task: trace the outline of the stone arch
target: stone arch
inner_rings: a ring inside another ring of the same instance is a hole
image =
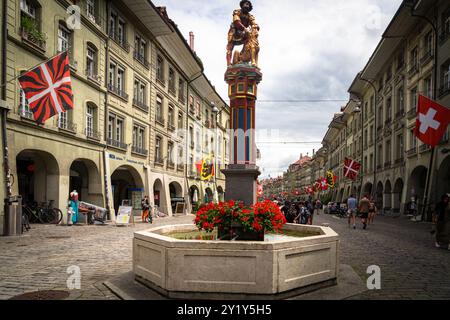
[[[382,210],[384,206],[383,197],[383,191],[384,189],[382,181],[378,182],[375,194],[375,202],[378,209],[379,207],[379,210]]]
[[[184,203],[185,201],[183,193],[183,189],[181,185],[176,181],[174,181],[169,184],[169,193],[171,202],[172,212],[174,215],[176,212],[176,207],[177,203]]]
[[[411,173],[408,185],[408,193],[409,197],[407,198],[416,197],[417,199],[417,203],[422,204],[424,196],[425,187],[427,174],[427,168],[424,166],[417,166]]]
[[[399,213],[401,212],[402,196],[404,187],[404,183],[402,179],[400,178],[398,179],[397,179],[394,186],[393,197],[393,212],[395,213]]]
[[[53,201],[56,207],[60,201],[59,187],[60,183],[60,165],[55,157],[50,153],[41,150],[25,149],[18,153],[16,157],[16,169],[18,188],[18,192],[23,198],[23,202],[34,201],[41,203]]]
[[[114,206],[115,211],[118,212],[118,207],[123,204],[123,200],[132,200],[133,192],[144,192],[144,185],[143,180],[137,169],[129,165],[122,165],[115,169],[111,176],[111,181],[113,198]]]
[[[189,193],[190,199],[192,204],[195,205],[200,202],[200,190],[198,186],[196,185],[191,185],[189,189]]]
[[[69,191],[77,190],[79,194],[79,200],[99,206],[104,206],[103,197],[102,181],[99,168],[98,168],[96,163],[88,159],[77,159],[72,162],[69,171]]]
[[[385,182],[384,189],[384,210],[386,211],[390,211],[392,208],[392,188],[390,180],[388,180]]]
[[[373,184],[371,182],[367,182],[364,186],[363,191],[363,195],[369,195],[369,198],[372,194]]]
[[[153,187],[154,201],[154,205],[159,207],[160,209],[166,202],[166,196],[164,190],[164,186],[161,180],[162,179],[157,178],[154,182]]]
[[[205,188],[205,197],[204,201],[205,203],[209,203],[213,201],[214,194],[212,189],[210,187],[206,187],[208,188]]]
[[[450,155],[444,159],[439,168],[438,171],[436,187],[435,201],[434,202],[436,203],[440,201],[442,195],[446,193],[450,193]]]

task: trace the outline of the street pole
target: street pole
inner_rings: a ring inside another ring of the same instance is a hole
[[[437,86],[438,70],[438,39],[439,35],[438,33],[438,29],[434,21],[427,17],[415,14],[414,11],[417,6],[411,8],[411,16],[419,18],[425,20],[430,24],[433,29],[434,35],[434,62],[433,69],[434,77],[432,85],[433,85],[433,99],[437,102],[438,94]],[[431,205],[430,200],[430,186],[431,180],[434,170],[433,170],[435,154],[435,147],[432,147],[431,150],[429,166],[427,172],[427,178],[425,188],[423,206],[421,215],[423,222],[425,219],[426,210],[427,206]]]
[[[373,197],[371,198],[375,200],[377,172],[377,146],[376,142],[377,120],[377,104],[378,100],[376,87],[372,81],[364,78],[359,75],[359,79],[364,82],[368,84],[373,88],[374,92],[374,137],[374,164],[373,162],[374,168],[373,167],[374,173],[374,175],[372,188],[371,192],[372,196]]]

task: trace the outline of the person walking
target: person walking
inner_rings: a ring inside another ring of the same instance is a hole
[[[367,227],[367,221],[369,214],[370,200],[369,200],[367,195],[363,195],[365,196],[360,200],[359,204],[358,209],[361,215],[361,220],[363,224],[363,229],[366,229]]]
[[[373,200],[374,199],[370,199],[369,209],[368,220],[368,225],[373,224],[375,216],[376,216],[377,212],[377,208]]]
[[[436,205],[435,213],[436,227],[436,240],[435,244],[437,248],[446,247],[450,251],[450,209],[449,196],[450,195],[446,194],[441,197],[441,201]]]
[[[349,229],[352,225],[354,230],[355,228],[356,230],[356,218],[357,204],[357,200],[354,196],[353,193],[347,200],[347,204],[348,212],[347,210],[348,217],[348,221]]]
[[[144,223],[149,222],[147,223],[152,223],[152,217],[150,213],[149,212],[150,206],[148,196],[143,196],[145,197],[141,200],[142,214],[142,222]]]
[[[322,204],[320,200],[321,199],[317,199],[315,203],[315,213],[316,211],[317,215],[320,215],[322,208]]]

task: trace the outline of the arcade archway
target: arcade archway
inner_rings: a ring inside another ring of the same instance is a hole
[[[385,184],[384,191],[384,209],[388,211],[390,211],[392,207],[392,188],[390,180],[387,180]]]
[[[377,185],[375,197],[376,205],[378,209],[379,210],[383,210],[384,206],[383,199],[383,186],[382,182],[379,182]]]
[[[101,177],[97,165],[93,161],[85,159],[76,159],[72,164],[70,168],[70,174],[69,191],[77,190],[79,195],[79,200],[99,206],[103,206],[102,186],[101,181]]]
[[[436,203],[441,200],[440,199],[443,194],[450,193],[450,156],[447,156],[442,163],[439,168],[437,178],[437,186],[436,184],[437,189],[435,203]]]
[[[112,192],[114,201],[114,208],[117,213],[120,205],[126,205],[133,206],[133,195],[136,192],[142,193],[144,191],[144,187],[143,182],[141,177],[136,169],[130,166],[125,165],[116,169],[113,173],[111,177]],[[137,208],[138,204],[134,203]],[[134,202],[138,200],[137,198]]]
[[[403,180],[400,177],[395,183],[394,187],[393,198],[393,209],[394,213],[400,213],[401,211],[401,201],[403,192],[404,184]]]
[[[417,166],[412,172],[410,177],[409,188],[408,192],[409,192],[410,197],[417,197],[417,203],[422,204],[424,193],[427,175],[427,168],[423,166]]]

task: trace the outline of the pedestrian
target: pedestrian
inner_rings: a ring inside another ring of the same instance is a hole
[[[142,222],[145,223],[152,223],[152,217],[150,213],[149,214],[150,206],[148,197],[147,195],[141,200],[142,214]]]
[[[364,195],[364,197],[360,200],[358,208],[359,211],[361,216],[361,220],[363,224],[363,229],[366,229],[367,227],[367,218],[368,220],[370,202],[368,198],[368,195]]]
[[[320,215],[320,214],[322,211],[322,204],[320,200],[321,199],[317,199],[315,205],[315,210],[316,208],[315,212],[318,214],[316,215]]]
[[[348,222],[349,228],[353,226],[353,229],[356,229],[356,224],[357,204],[357,200],[354,196],[353,193],[347,200],[347,206]]]
[[[450,209],[449,196],[450,195],[446,194],[441,197],[441,201],[436,205],[435,213],[436,229],[436,242],[435,244],[437,248],[446,247],[450,251]]]
[[[412,199],[411,200],[408,205],[408,214],[413,217],[417,216],[416,215],[417,209],[417,204],[416,197],[414,196],[410,198]]]
[[[369,209],[368,222],[369,226],[371,224],[373,224],[375,216],[376,216],[378,210],[373,200],[374,199],[370,199]]]
[[[70,193],[70,206],[72,210],[73,213],[72,218],[72,222],[73,224],[77,224],[78,220],[79,210],[79,196],[76,190],[75,190]]]

